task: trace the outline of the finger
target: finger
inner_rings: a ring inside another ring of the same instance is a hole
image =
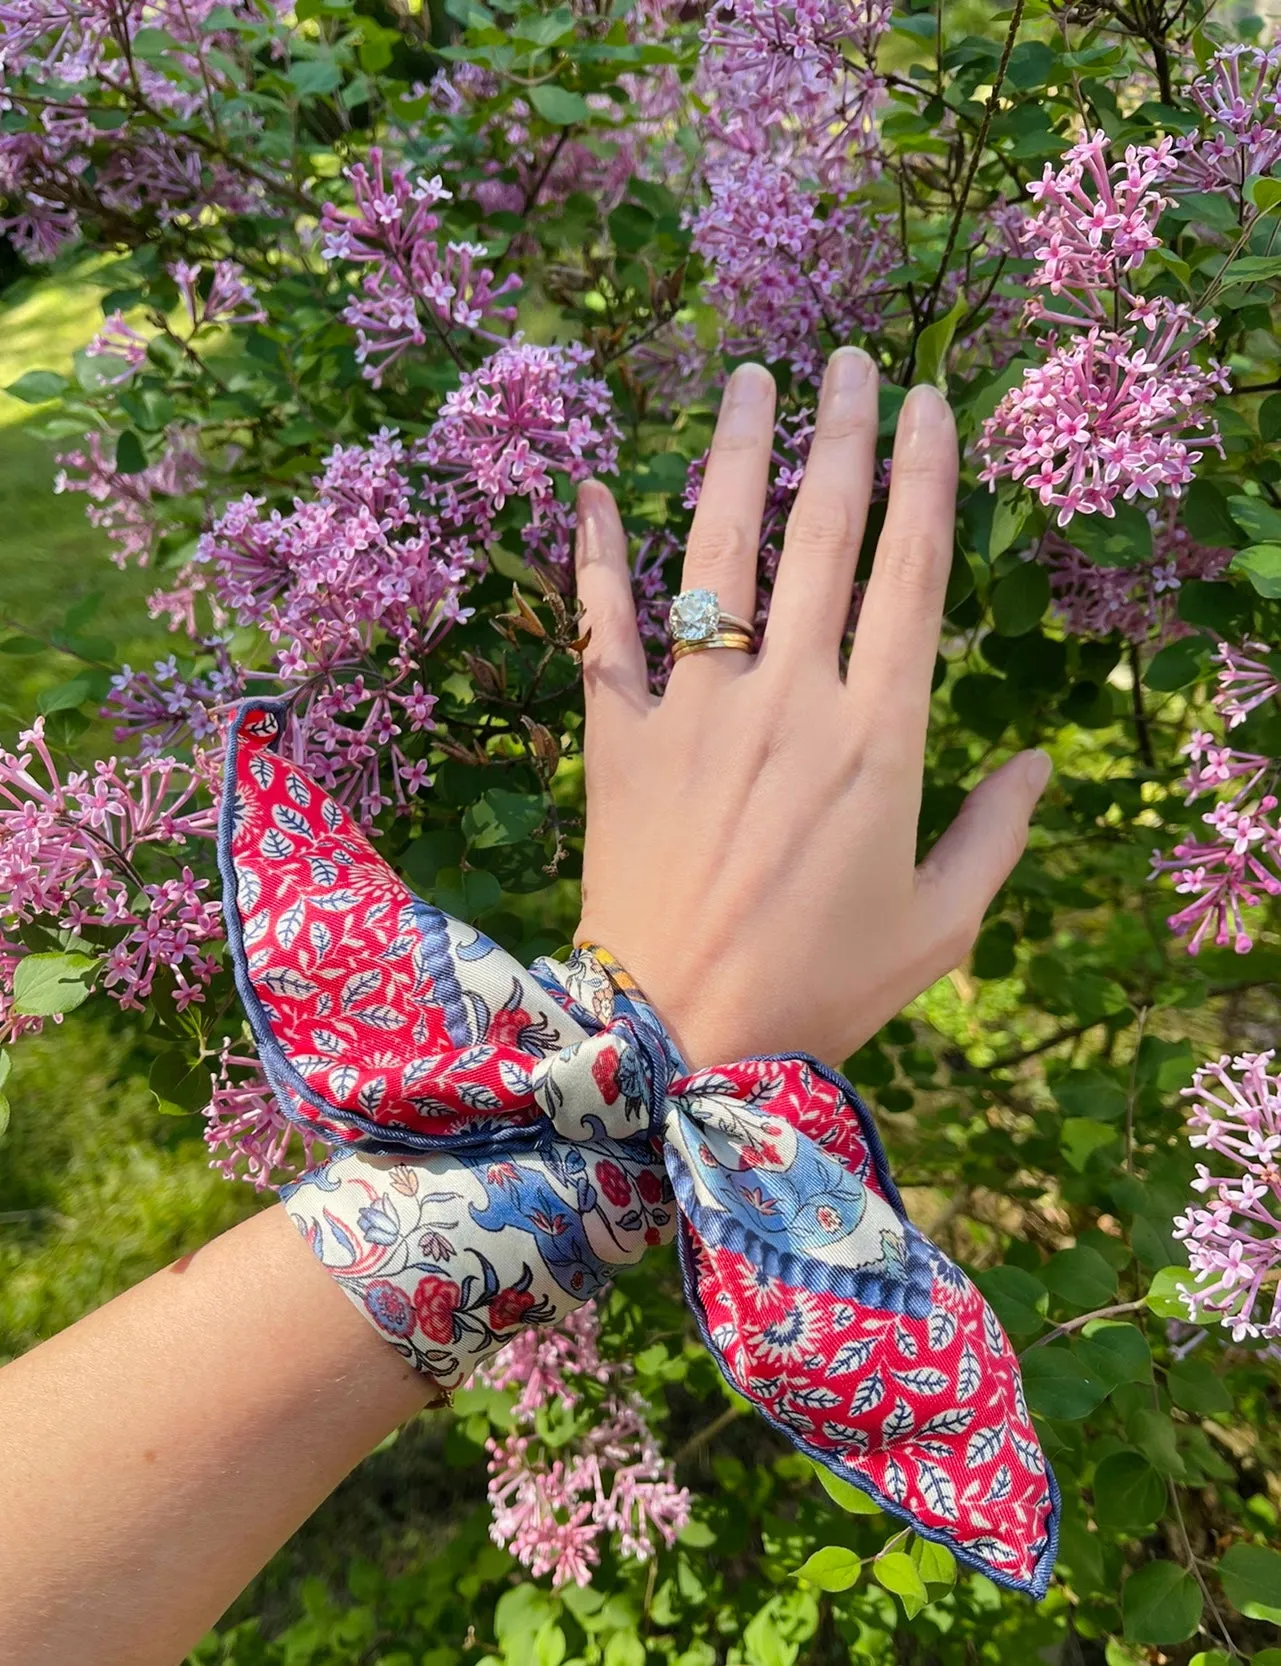
[[[1017,754],[970,791],[958,815],[917,870],[917,895],[925,910],[925,918],[949,952],[947,971],[964,959],[979,930],[984,913],[1026,847],[1030,819],[1051,772],[1051,761],[1046,753],[1036,750]]]
[[[651,703],[646,658],[638,631],[626,537],[612,493],[600,481],[590,480],[581,484],[577,496],[577,531],[575,553],[578,595],[583,609],[583,630],[591,635],[582,655],[585,697],[590,729],[602,717],[608,722],[610,712],[645,711]]]
[[[682,589],[707,588],[717,593],[721,609],[751,621],[755,615],[757,558],[774,432],[775,387],[772,375],[759,364],[740,365],[729,379],[716,426],[687,547],[682,574]],[[689,656],[696,660],[740,658],[719,652]]]
[[[875,466],[878,378],[874,360],[859,348],[843,347],[832,356],[823,381],[815,429],[800,489],[789,521],[771,602],[767,635],[771,643],[807,654],[827,653],[834,668],[849,612],[854,574],[865,526]]]
[[[955,426],[949,406],[935,388],[923,383],[910,391],[899,416],[886,518],[859,617],[847,680],[849,696],[873,746],[915,770],[923,751],[942,610],[952,555],[958,463]]]

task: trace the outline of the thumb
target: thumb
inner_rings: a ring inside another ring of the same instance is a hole
[[[971,790],[956,818],[917,869],[918,895],[925,904],[939,936],[959,948],[952,965],[964,957],[977,934],[986,908],[1025,850],[1030,818],[1051,774],[1052,764],[1046,752],[1035,750],[1018,753]]]

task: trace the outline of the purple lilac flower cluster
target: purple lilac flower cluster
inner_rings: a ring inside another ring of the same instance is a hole
[[[182,495],[196,490],[203,480],[204,470],[193,435],[175,428],[167,435],[165,448],[158,460],[136,473],[123,473],[106,454],[103,435],[96,429],[87,436],[84,449],[59,455],[55,491],[83,492],[91,499],[86,511],[90,523],[100,528],[115,547],[111,557],[122,569],[132,560],[142,567],[149,564],[159,533],[156,499]]]
[[[1187,802],[1226,791],[1201,818],[1208,832],[1175,845],[1170,857],[1155,857],[1151,874],[1170,873],[1177,893],[1192,899],[1167,921],[1172,931],[1187,938],[1188,951],[1194,955],[1210,935],[1216,945],[1244,954],[1254,946],[1243,911],[1259,906],[1266,897],[1281,895],[1281,828],[1276,817],[1275,762],[1266,756],[1241,751],[1199,729],[1182,750],[1190,766],[1183,784]],[[1281,692],[1281,680],[1268,661],[1268,648],[1250,640],[1239,647],[1222,642],[1215,653],[1220,666],[1214,704],[1232,729],[1255,708]]]
[[[234,147],[208,153],[181,130],[205,101],[209,54],[237,54],[239,47],[233,31],[203,30],[221,0],[131,0],[75,4],[68,0],[0,0],[0,116],[12,108],[39,115],[39,128],[0,129],[0,195],[19,206],[0,225],[27,259],[48,262],[78,238],[83,219],[108,220],[148,213],[167,226],[212,209],[230,213],[271,210],[260,180],[236,164]],[[88,100],[76,87],[91,80],[103,91],[117,94],[126,117],[104,144]],[[144,28],[163,30],[176,45],[163,63],[132,51],[133,37]],[[243,0],[232,0],[232,11],[247,19],[260,14]]]
[[[44,738],[44,719],[18,737],[18,753],[0,750],[0,921],[0,1042],[41,1024],[12,1011],[12,975],[22,951],[9,934],[40,918],[95,943],[105,931],[114,938],[101,966],[101,985],[123,1008],[141,1011],[162,968],[170,970],[178,1009],[200,1000],[219,963],[206,951],[222,935],[219,903],[207,894],[209,882],[178,861],[171,849],[194,837],[213,837],[215,812],[192,803],[198,788],[209,786],[192,766],[164,756],[123,763],[111,758],[62,778]],[[146,879],[144,856],[152,848],[169,856],[173,872],[155,883]]]
[[[1066,525],[1076,513],[1112,516],[1117,498],[1179,496],[1207,447],[1222,446],[1210,415],[1216,394],[1230,390],[1226,372],[1212,360],[1202,367],[1193,350],[1212,334],[1216,321],[1199,319],[1183,304],[1136,293],[1127,280],[1160,243],[1155,225],[1170,200],[1157,189],[1178,167],[1170,139],[1151,147],[1128,147],[1121,160],[1110,160],[1111,140],[1097,132],[1070,148],[1058,169],[1047,163],[1042,180],[1030,188],[1040,208],[1025,227],[1025,244],[1038,263],[1030,284],[1046,293],[1029,302],[1028,317],[1052,324],[1044,361],[1031,366],[982,427],[983,480],[994,488],[1003,478],[1024,483]]]
[[[1171,504],[1160,514],[1150,508],[1147,515],[1152,525],[1153,553],[1149,560],[1125,567],[1102,567],[1088,558],[1062,534],[1052,529],[1040,543],[1034,555],[1048,570],[1055,608],[1066,630],[1072,635],[1106,637],[1117,633],[1131,642],[1153,641],[1160,645],[1188,634],[1191,629],[1178,618],[1177,607],[1181,587],[1190,580],[1214,580],[1226,570],[1233,552],[1199,544],[1177,521]]]
[[[1271,1051],[1223,1057],[1198,1069],[1185,1095],[1190,1101],[1189,1144],[1224,1159],[1214,1168],[1199,1162],[1192,1190],[1204,1197],[1175,1220],[1174,1236],[1186,1244],[1194,1281],[1182,1288],[1191,1319],[1200,1324],[1217,1322],[1228,1328],[1234,1340],[1281,1338],[1281,1121],[1281,1077],[1268,1073],[1275,1054]]]
[[[367,161],[344,170],[355,199],[355,213],[345,213],[326,202],[322,222],[324,258],[369,266],[358,295],[349,300],[341,316],[357,332],[357,359],[374,387],[406,351],[426,345],[429,329],[438,340],[457,327],[494,342],[501,338],[483,327],[485,318],[513,322],[517,310],[500,300],[521,286],[514,273],[496,284],[492,270],[482,264],[484,246],[463,241],[440,241],[441,220],[434,208],[452,196],[439,177],[411,179],[404,167],[386,168],[381,148],[372,147]]]
[[[599,1354],[599,1319],[593,1303],[572,1312],[557,1328],[523,1330],[482,1369],[481,1378],[492,1388],[521,1390],[513,1411],[516,1430],[501,1441],[489,1440],[491,1538],[512,1553],[535,1577],[551,1573],[554,1589],[572,1582],[586,1587],[599,1560],[601,1541],[617,1534],[622,1555],[644,1561],[653,1556],[658,1538],[670,1547],[689,1519],[689,1493],[675,1484],[671,1462],[663,1457],[648,1423],[646,1403],[624,1381],[631,1368]],[[587,1429],[550,1453],[530,1430],[540,1411],[556,1404],[571,1412],[580,1405],[588,1382],[609,1389]]]

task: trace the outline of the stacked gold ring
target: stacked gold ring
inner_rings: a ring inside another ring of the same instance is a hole
[[[672,654],[674,660],[693,652],[719,648],[753,652],[756,645],[756,631],[752,621],[722,610],[716,592],[706,587],[695,587],[680,592],[673,600],[669,610],[668,623],[672,638]]]
[[[672,647],[672,657],[674,661],[689,654],[711,649],[734,649],[751,653],[755,646],[754,636],[740,630],[718,631],[704,638],[677,640]]]

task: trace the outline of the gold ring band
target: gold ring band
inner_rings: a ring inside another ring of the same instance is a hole
[[[679,640],[672,646],[672,656],[674,661],[686,655],[711,649],[733,649],[750,653],[754,651],[755,643],[753,635],[741,630],[719,631],[704,638]]]

